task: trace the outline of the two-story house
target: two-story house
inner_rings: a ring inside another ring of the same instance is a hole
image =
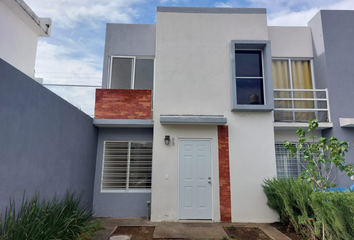
[[[277,214],[266,205],[267,200],[261,186],[264,179],[279,176],[298,176],[303,168],[296,158],[289,158],[282,144],[284,140],[297,141],[296,128],[300,126],[306,127],[309,118],[317,118],[320,122],[317,136],[335,135],[350,142],[354,141],[354,130],[346,127],[354,127],[354,108],[350,98],[354,90],[354,51],[351,45],[354,39],[354,11],[321,11],[312,18],[307,27],[268,27],[266,9],[212,8],[158,7],[156,25],[130,24],[107,24],[102,86],[96,93],[95,117],[94,124],[99,127],[99,133],[94,191],[94,207],[97,216],[130,217],[146,215],[147,203],[151,201],[151,221],[202,220],[244,222],[272,222],[277,220]],[[346,161],[353,162],[354,153],[351,147]],[[350,180],[339,180],[341,186],[351,185]]]

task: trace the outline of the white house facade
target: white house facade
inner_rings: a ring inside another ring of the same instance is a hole
[[[330,102],[339,92],[354,88],[351,74],[339,70],[344,67],[331,59],[339,58],[338,53],[349,55],[344,65],[350,64],[354,61],[345,50],[337,52],[330,48],[342,34],[353,41],[354,33],[342,31],[336,34],[339,24],[353,27],[354,11],[319,11],[306,27],[268,27],[266,9],[210,8],[158,7],[156,25],[128,24],[107,24],[102,89],[97,89],[94,123],[99,129],[93,203],[97,216],[108,217],[130,217],[145,216],[148,208],[152,221],[201,220],[243,222],[275,222],[279,216],[268,206],[261,185],[266,178],[289,176],[298,176],[303,168],[296,158],[289,158],[282,144],[286,139],[296,143],[296,129],[300,126],[306,127],[309,118],[316,118],[320,121],[317,137],[338,134],[349,141],[354,141],[354,133],[351,128],[354,115],[346,110],[337,108],[345,100]],[[351,184],[350,180],[338,183],[343,186]],[[332,76],[342,76],[335,84]],[[344,119],[341,126],[338,118]],[[348,156],[354,156],[351,149]],[[339,49],[345,48],[347,41]]]

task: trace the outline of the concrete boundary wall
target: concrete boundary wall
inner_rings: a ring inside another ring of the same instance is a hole
[[[57,193],[60,198],[68,190],[79,192],[83,191],[83,201],[92,206],[98,129],[92,124],[92,118],[50,91],[4,61],[0,58],[0,167],[0,215],[9,204],[9,197],[13,197],[20,205],[24,191],[31,197],[38,190],[41,196],[50,197]]]

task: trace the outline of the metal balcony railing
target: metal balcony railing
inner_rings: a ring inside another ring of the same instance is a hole
[[[95,92],[97,88],[100,90],[101,86],[83,85],[73,85],[51,84],[43,84],[43,86],[44,86],[59,96],[79,109],[88,115],[92,117],[94,116],[95,98]]]
[[[306,122],[310,119],[316,119],[320,122],[331,122],[329,105],[328,98],[328,89],[274,89],[274,120],[279,122]]]

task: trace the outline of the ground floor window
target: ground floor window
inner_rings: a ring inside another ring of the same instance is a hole
[[[283,143],[276,143],[275,145],[276,159],[277,177],[298,177],[302,174],[300,173],[305,170],[306,163],[303,159],[303,154],[299,152],[294,156],[290,156],[287,150],[284,146],[283,148]],[[293,143],[297,148],[298,144],[299,143]]]
[[[152,142],[124,141],[104,141],[104,149],[101,190],[104,192],[131,192],[135,191],[140,192],[147,191],[151,191],[152,154]]]

